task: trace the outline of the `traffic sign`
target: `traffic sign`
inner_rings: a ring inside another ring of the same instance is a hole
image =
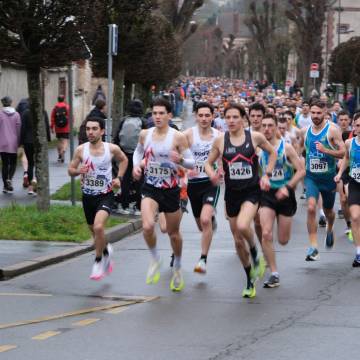
[[[319,64],[317,63],[312,63],[310,67],[311,72],[312,71],[316,71],[319,70]]]
[[[319,78],[319,71],[317,70],[311,70],[310,73],[310,78]]]

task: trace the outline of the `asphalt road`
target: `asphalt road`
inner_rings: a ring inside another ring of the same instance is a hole
[[[83,360],[108,359],[260,359],[346,359],[357,358],[360,321],[359,293],[360,271],[351,267],[354,250],[343,234],[345,222],[337,219],[335,229],[337,240],[332,251],[321,249],[319,262],[304,262],[307,243],[305,202],[299,200],[290,243],[285,247],[276,246],[281,285],[278,289],[263,289],[260,281],[257,285],[257,298],[243,300],[241,293],[245,280],[244,272],[236,255],[228,224],[223,215],[223,203],[219,200],[218,213],[218,225],[208,260],[208,272],[206,276],[193,273],[193,268],[200,254],[200,235],[190,214],[185,215],[181,227],[184,239],[183,267],[186,286],[182,293],[172,293],[169,288],[171,273],[169,266],[170,248],[167,236],[159,235],[158,246],[164,260],[161,279],[157,285],[145,285],[145,278],[150,256],[141,235],[137,234],[114,245],[115,268],[113,274],[99,283],[88,280],[94,254],[89,254],[4,282],[0,283],[0,359],[22,360],[28,358],[40,360],[55,359]],[[321,244],[326,230],[319,229]]]

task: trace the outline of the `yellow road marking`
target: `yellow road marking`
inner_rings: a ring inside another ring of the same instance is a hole
[[[27,293],[0,293],[0,296],[12,296],[29,297],[51,297],[54,295],[50,294],[45,294]]]
[[[0,346],[0,353],[4,352],[17,348],[17,346],[15,345],[2,345],[4,346]]]
[[[117,314],[123,312],[129,308],[127,307],[117,307],[119,308],[115,308],[110,310],[105,311],[105,313],[112,314]]]
[[[110,305],[101,306],[90,308],[81,309],[76,311],[45,317],[29,320],[5,324],[0,324],[0,329],[4,329],[33,324],[55,320],[61,319],[63,318],[76,316],[85,314],[90,313],[97,312],[110,309],[115,308],[122,306],[131,305],[140,302],[136,301],[120,301],[122,302],[117,302]]]
[[[59,331],[49,331],[42,333],[31,338],[34,340],[45,340],[51,337],[61,334],[61,332]]]
[[[76,326],[86,326],[96,322],[100,320],[101,319],[95,318],[88,318],[90,319],[85,319],[74,323],[71,325]]]

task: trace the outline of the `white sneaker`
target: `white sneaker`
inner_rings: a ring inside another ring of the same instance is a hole
[[[120,214],[125,215],[130,215],[130,213],[131,213],[129,208],[124,208],[126,209],[122,208],[122,207],[120,204],[117,212]]]
[[[133,206],[132,211],[132,215],[137,216],[141,216],[141,211],[135,206]]]
[[[113,262],[112,258],[113,250],[112,246],[109,244],[106,245],[109,255],[103,255],[103,270],[105,274],[109,275],[113,270]]]
[[[101,280],[104,276],[104,271],[103,262],[103,258],[100,262],[96,262],[93,264],[92,271],[90,277],[90,279],[95,280]]]
[[[194,272],[201,274],[206,274],[206,263],[204,259],[200,259],[196,266],[195,265]]]

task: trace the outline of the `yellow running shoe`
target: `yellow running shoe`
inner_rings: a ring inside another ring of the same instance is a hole
[[[256,295],[256,290],[255,285],[253,282],[249,287],[245,287],[242,293],[242,296],[245,298],[254,298]]]
[[[183,289],[185,284],[183,278],[182,274],[180,269],[174,269],[170,284],[170,289],[173,291],[179,292]]]
[[[260,278],[260,279],[263,278],[264,275],[266,270],[266,264],[265,260],[263,256],[259,256],[256,262],[255,264],[254,262],[254,267],[252,267],[250,275],[253,282]]]
[[[161,259],[157,260],[152,260],[149,267],[147,274],[146,280],[146,284],[155,284],[159,281],[160,277],[160,271],[161,263]]]

